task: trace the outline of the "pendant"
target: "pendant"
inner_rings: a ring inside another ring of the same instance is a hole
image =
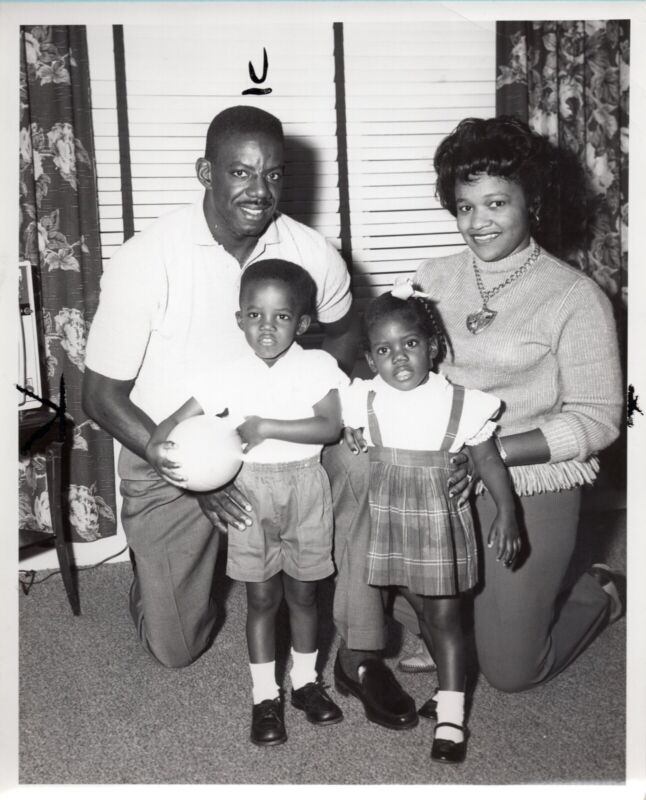
[[[498,313],[483,305],[481,309],[473,314],[469,314],[466,319],[466,327],[472,334],[476,335],[490,325]]]

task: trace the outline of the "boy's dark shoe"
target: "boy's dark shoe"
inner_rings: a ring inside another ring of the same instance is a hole
[[[258,704],[253,704],[250,740],[258,746],[269,746],[283,743],[287,740],[287,736],[284,724],[284,709],[281,696],[270,700],[265,700]]]
[[[413,699],[402,688],[387,665],[378,658],[368,658],[361,662],[357,671],[358,681],[351,678],[344,672],[337,653],[334,669],[335,685],[338,691],[344,695],[352,694],[362,702],[366,716],[369,720],[385,727],[398,730],[411,728],[418,724],[418,717]]]
[[[292,690],[291,702],[294,707],[305,712],[307,720],[311,723],[317,725],[327,725],[342,721],[343,717],[342,711],[330,698],[321,682],[317,681],[308,683],[296,690]]]

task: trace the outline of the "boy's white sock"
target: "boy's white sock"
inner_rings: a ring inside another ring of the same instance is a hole
[[[293,664],[290,672],[290,676],[292,687],[296,690],[308,683],[315,682],[317,678],[315,666],[318,650],[308,653],[304,653],[296,652],[292,647],[291,653]]]
[[[464,692],[446,691],[438,691],[435,696],[437,703],[437,725],[447,722],[462,726],[464,721],[464,701],[465,697]],[[442,726],[437,729],[435,733],[435,738],[449,740],[458,743],[463,741],[464,737],[463,733],[455,728],[448,726]]]
[[[253,701],[254,705],[258,704],[264,700],[273,699],[279,696],[279,689],[275,679],[275,661],[264,663],[249,663],[252,680],[252,687]]]

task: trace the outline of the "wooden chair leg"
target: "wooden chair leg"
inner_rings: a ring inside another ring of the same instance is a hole
[[[65,535],[62,501],[62,454],[63,444],[59,442],[54,442],[47,447],[46,456],[50,506],[51,517],[57,555],[61,571],[62,578],[68,599],[74,615],[80,615],[80,603],[76,579],[72,569],[72,564]]]

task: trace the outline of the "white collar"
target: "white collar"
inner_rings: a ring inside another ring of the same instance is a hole
[[[271,370],[274,375],[276,370],[281,371],[284,367],[289,368],[293,362],[299,360],[302,353],[306,351],[295,341],[290,347],[286,353],[271,366],[268,366],[261,358],[260,359],[246,342],[244,359],[256,369],[260,371],[264,374],[265,370]]]
[[[222,246],[214,238],[210,230],[204,214],[203,205],[203,197],[191,204],[191,239],[194,244],[205,246]],[[258,242],[253,252],[252,258],[256,258],[258,246],[262,244],[262,253],[266,246],[280,243],[281,239],[279,229],[277,223],[280,215],[278,212],[271,221],[263,234],[259,237]]]
[[[444,375],[433,372],[429,372],[429,377],[427,381],[413,389],[407,392],[403,392],[385,382],[380,375],[376,375],[372,382],[372,387],[377,392],[383,392],[392,396],[407,395],[416,395],[429,390],[434,391],[447,390],[445,389],[451,385]]]

